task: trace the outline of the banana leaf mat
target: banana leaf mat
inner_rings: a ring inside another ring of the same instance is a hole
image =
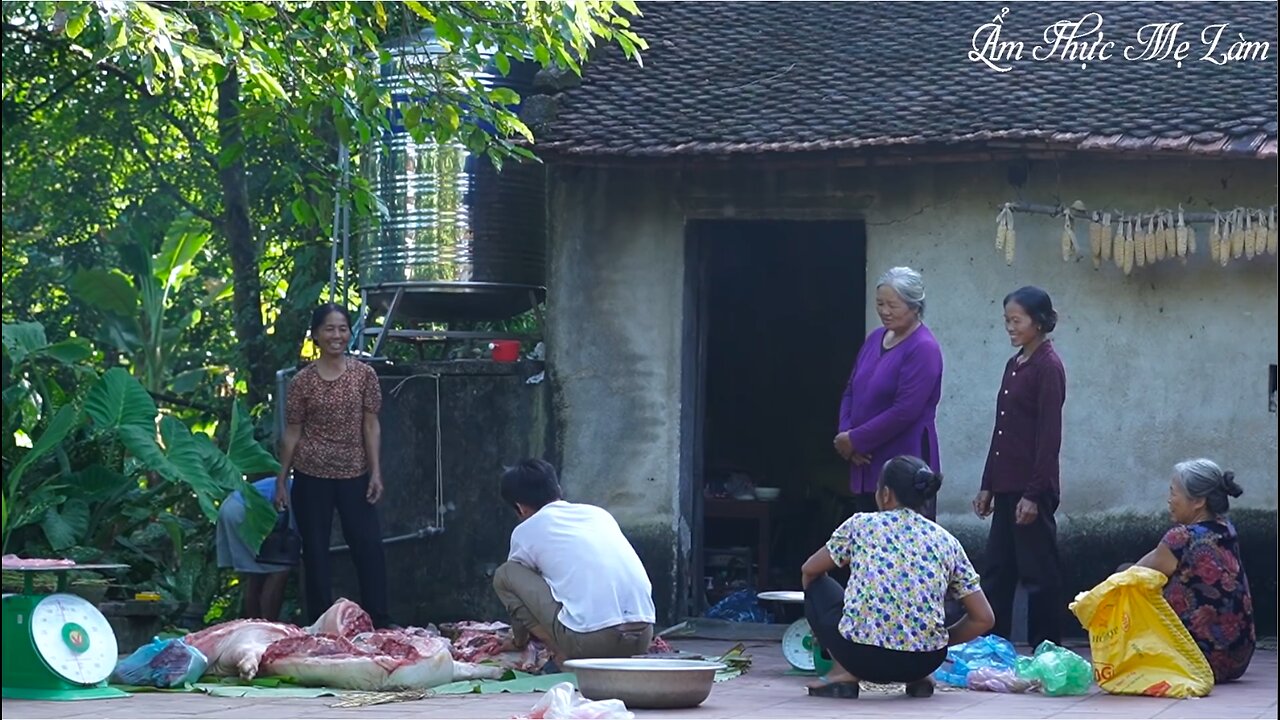
[[[206,676],[199,682],[171,688],[114,684],[110,686],[132,694],[139,693],[203,693],[215,697],[260,697],[283,698],[307,698],[346,695],[357,691],[332,688],[302,686],[292,682],[290,678],[270,677],[245,681],[238,678],[220,678],[212,676]]]

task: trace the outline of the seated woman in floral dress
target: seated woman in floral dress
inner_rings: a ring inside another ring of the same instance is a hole
[[[1237,679],[1246,671],[1255,649],[1256,637],[1251,594],[1241,558],[1236,530],[1226,516],[1230,498],[1243,494],[1231,471],[1224,471],[1210,459],[1195,459],[1178,463],[1174,469],[1168,502],[1171,516],[1177,524],[1164,535],[1157,546],[1136,564],[1161,571],[1170,577],[1163,594],[1204,654],[1218,683]]]
[[[908,696],[925,697],[933,694],[931,675],[945,660],[948,647],[974,639],[993,627],[994,614],[980,586],[980,580],[958,539],[923,514],[933,502],[943,478],[918,457],[898,456],[886,463],[880,473],[875,499],[879,512],[855,513],[836,529],[827,544],[816,551],[802,567],[806,615],[815,638],[836,662],[832,672],[808,689],[812,696],[855,698],[859,693],[859,682],[905,683]],[[967,614],[950,626],[945,623],[945,598],[957,598]],[[827,574],[839,566],[849,566],[851,575],[845,588]]]

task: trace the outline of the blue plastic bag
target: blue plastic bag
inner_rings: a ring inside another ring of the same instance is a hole
[[[705,613],[705,617],[737,622],[771,623],[773,619],[771,614],[760,606],[755,589],[743,589],[732,593],[713,606]]]
[[[948,649],[947,660],[933,675],[940,682],[959,687],[968,687],[969,674],[974,670],[981,668],[1014,671],[1019,657],[1011,642],[997,635],[987,635]]]
[[[163,688],[181,687],[198,681],[207,668],[207,659],[201,651],[188,645],[180,638],[165,640],[155,638],[150,644],[142,647],[118,663],[112,674],[112,682],[119,684]]]

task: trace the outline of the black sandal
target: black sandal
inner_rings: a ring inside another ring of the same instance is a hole
[[[836,682],[814,687],[808,688],[809,697],[839,698],[837,699],[858,699],[860,691],[860,685],[856,682]]]
[[[908,683],[905,685],[905,691],[908,696],[916,698],[926,698],[931,697],[934,693],[935,686],[933,682],[928,679],[923,679]]]

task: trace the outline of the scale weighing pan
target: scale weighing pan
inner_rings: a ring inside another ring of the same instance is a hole
[[[782,640],[782,655],[793,668],[806,672],[815,672],[820,675],[824,675],[831,670],[831,660],[825,656],[806,619],[802,618],[792,623],[785,631]],[[792,604],[803,604],[805,600],[803,591],[769,591],[757,593],[760,600]]]
[[[767,591],[758,593],[757,597],[761,600],[797,604],[803,604],[805,600],[803,591]]]
[[[109,622],[93,604],[81,597],[65,592],[67,572],[123,569],[129,566],[100,564],[57,567],[24,567],[14,564],[3,569],[24,572],[24,592],[3,596],[3,698],[38,700],[72,700],[129,697],[128,693],[107,686],[106,681],[114,669],[118,658],[118,643]],[[37,572],[58,572],[58,592],[48,595],[34,594],[30,575]]]

